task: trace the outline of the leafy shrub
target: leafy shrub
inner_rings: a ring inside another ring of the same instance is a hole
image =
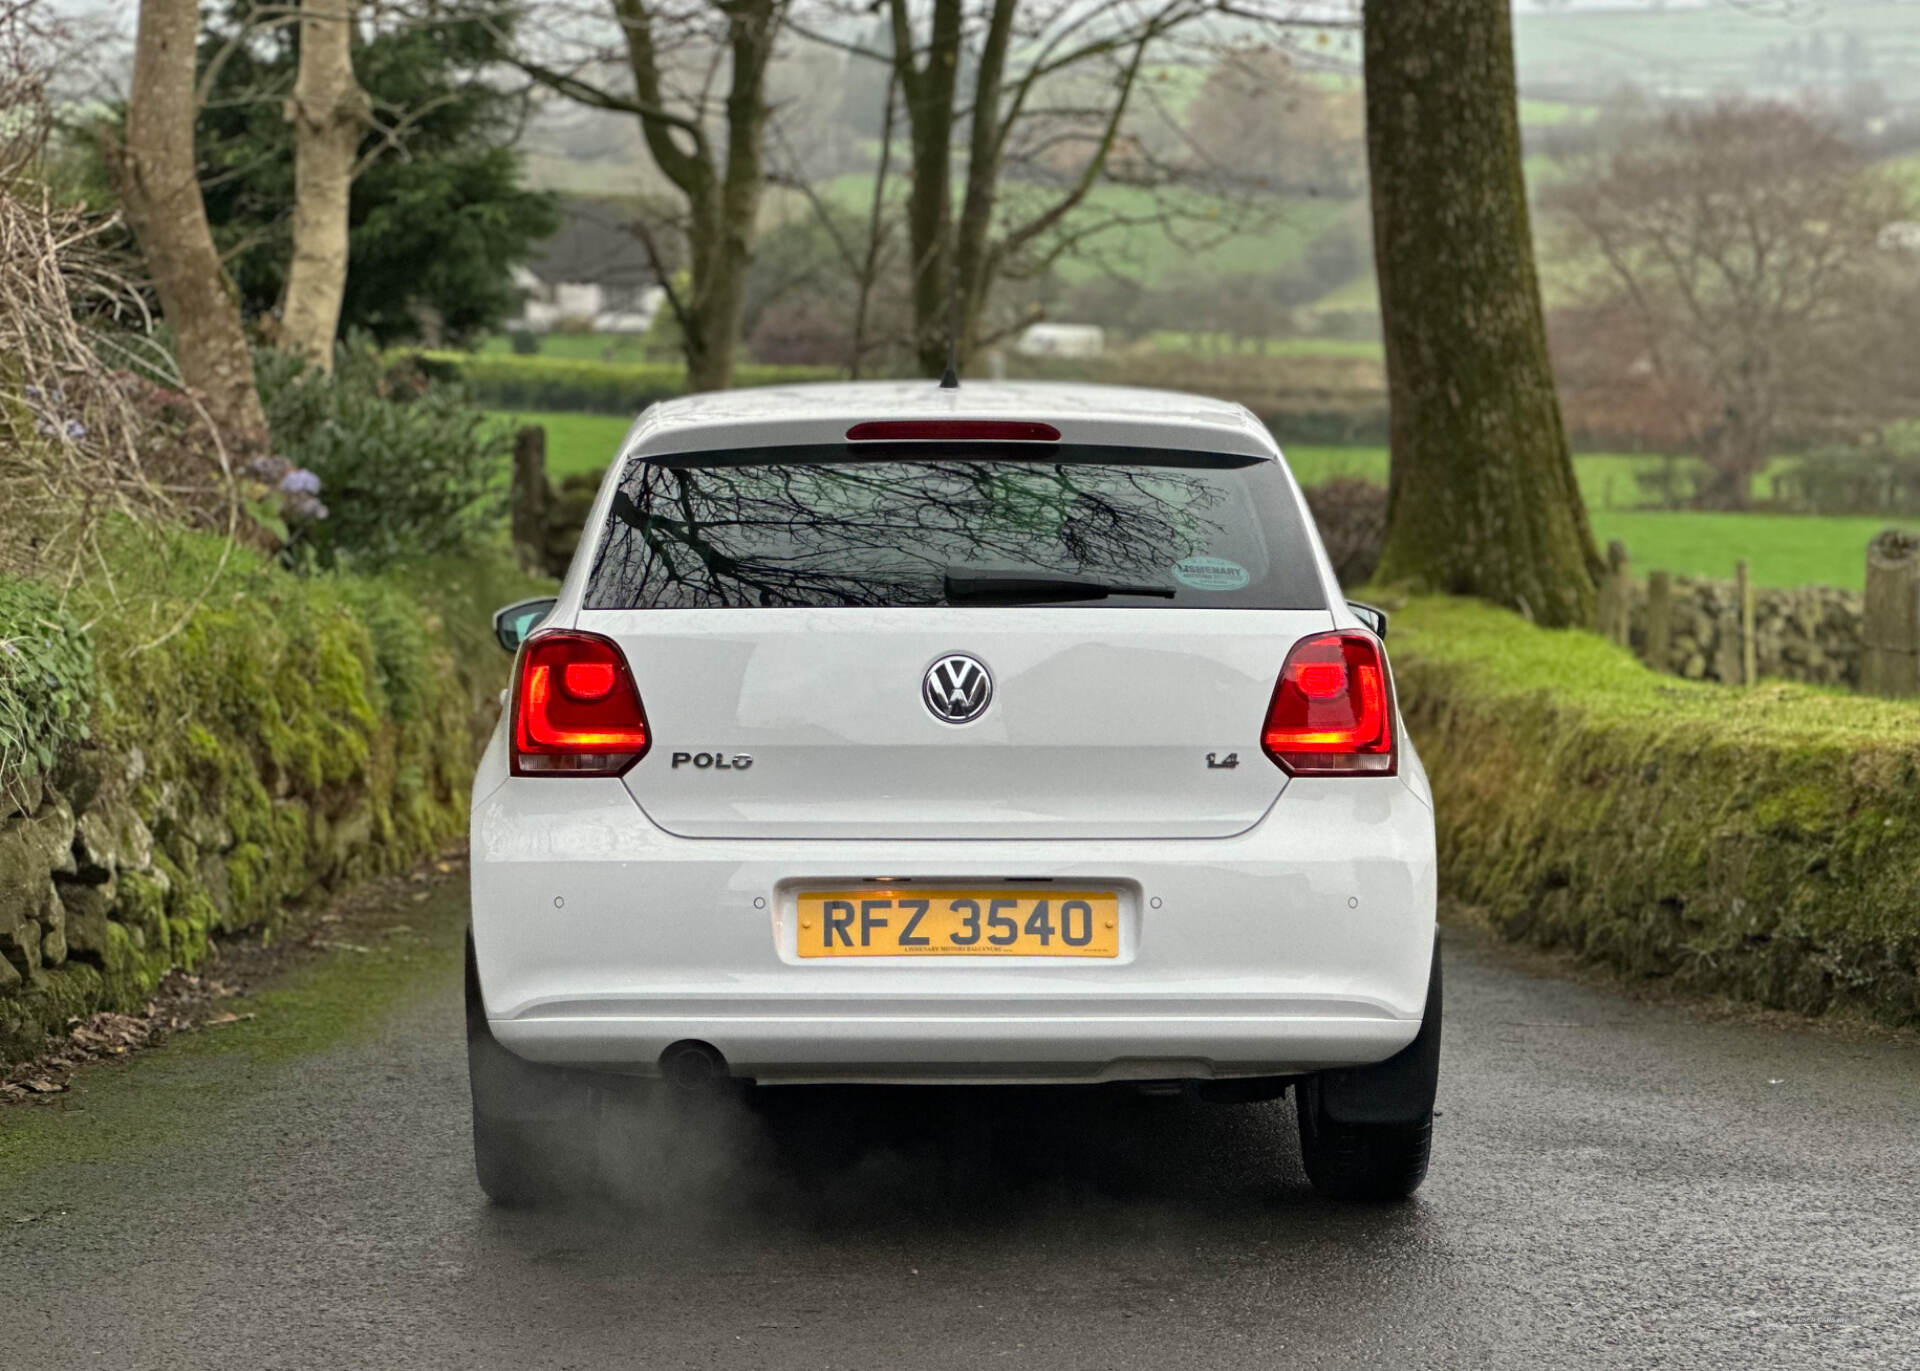
[[[455,552],[501,524],[508,439],[496,424],[470,405],[460,387],[435,380],[408,363],[391,364],[363,340],[342,345],[331,378],[287,354],[262,353],[256,370],[277,448],[298,467],[318,477],[327,517],[299,525],[292,538],[293,550],[308,550],[325,566],[344,556],[372,568],[406,557]]]
[[[535,356],[541,352],[541,341],[538,335],[527,329],[517,329],[509,332],[509,342],[512,353],[517,356]]]
[[[1862,443],[1817,449],[1799,458],[1779,480],[1779,497],[1798,511],[1823,514],[1920,514],[1920,420],[1890,424],[1881,433]]]
[[[1657,464],[1643,464],[1635,469],[1634,478],[1647,507],[1669,510],[1684,510],[1710,507],[1709,496],[1712,470],[1696,458],[1685,458],[1668,454]]]
[[[765,307],[747,340],[749,350],[756,359],[768,363],[830,365],[850,355],[853,341],[844,315],[834,303],[807,292],[795,292]]]
[[[1356,477],[1339,477],[1303,491],[1341,585],[1348,588],[1360,586],[1370,578],[1380,558],[1386,525],[1387,493],[1382,487]]]
[[[52,591],[30,582],[0,576],[0,792],[10,780],[50,769],[61,746],[86,734],[95,693],[94,660],[89,640]]]
[[[480,356],[451,352],[406,353],[426,375],[442,380],[462,382],[475,403],[491,409],[579,412],[631,415],[653,403],[685,394],[685,370],[680,363],[612,364],[545,357]],[[826,367],[767,366],[747,364],[735,367],[735,384],[742,387],[787,384],[838,379],[843,373]]]

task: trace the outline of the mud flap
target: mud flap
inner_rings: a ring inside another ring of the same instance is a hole
[[[509,1122],[558,1122],[577,1117],[591,1108],[593,1081],[586,1073],[528,1062],[501,1045],[491,1034],[485,1015],[471,933],[466,946],[465,990],[466,1026],[470,1085],[474,1110],[488,1118]]]
[[[1425,1118],[1433,1109],[1437,1091],[1442,1023],[1442,974],[1439,942],[1436,934],[1429,984],[1420,1029],[1413,1042],[1392,1057],[1371,1066],[1323,1071],[1305,1085],[1318,1093],[1319,1106],[1329,1120],[1344,1124],[1412,1124]]]

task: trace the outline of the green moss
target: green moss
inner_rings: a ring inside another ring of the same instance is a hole
[[[156,837],[156,876],[124,875],[114,918],[123,922],[96,970],[77,971],[38,997],[0,996],[0,1057],[22,1050],[74,1009],[137,1005],[169,967],[197,965],[214,933],[268,927],[352,879],[405,869],[458,837],[465,827],[471,771],[508,663],[490,637],[491,609],[540,589],[518,571],[504,547],[357,576],[340,572],[302,577],[204,535],[180,533],[166,539],[130,536],[105,542],[114,577],[77,586],[70,607],[88,621],[99,685],[91,719],[92,740],[114,756],[140,751],[146,765],[132,804]]]
[[[1628,972],[1813,1014],[1844,1004],[1901,1024],[1920,1021],[1920,706],[1781,684],[1738,690],[1657,676],[1596,635],[1539,629],[1497,609],[1469,601],[1420,598],[1395,615],[1393,647],[1402,703],[1434,784],[1444,887],[1481,909],[1507,934],[1565,948]]]

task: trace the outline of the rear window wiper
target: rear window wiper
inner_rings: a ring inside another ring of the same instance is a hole
[[[1116,583],[1076,577],[1027,572],[965,571],[948,570],[943,579],[944,596],[948,604],[1014,604],[1106,599],[1115,595],[1174,599],[1175,589],[1162,585]]]

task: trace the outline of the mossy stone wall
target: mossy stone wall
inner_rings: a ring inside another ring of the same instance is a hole
[[[1395,614],[1390,639],[1401,703],[1434,785],[1443,890],[1482,909],[1502,934],[1568,950],[1626,973],[1810,1014],[1848,1007],[1892,1024],[1920,1024],[1920,707],[1785,683],[1733,688],[1658,676],[1594,634],[1540,629],[1509,613],[1465,600],[1419,599]]]
[[[464,828],[472,766],[495,713],[507,666],[485,626],[492,607],[538,590],[500,555],[435,561],[377,578],[298,577],[241,555],[191,597],[159,591],[99,612],[91,631],[98,699],[85,740],[68,743],[45,771],[14,768],[0,791],[0,1059],[30,1053],[68,1018],[97,1009],[136,1007],[170,969],[197,966],[215,933],[274,928],[288,913],[358,878],[403,869],[457,838]]]

